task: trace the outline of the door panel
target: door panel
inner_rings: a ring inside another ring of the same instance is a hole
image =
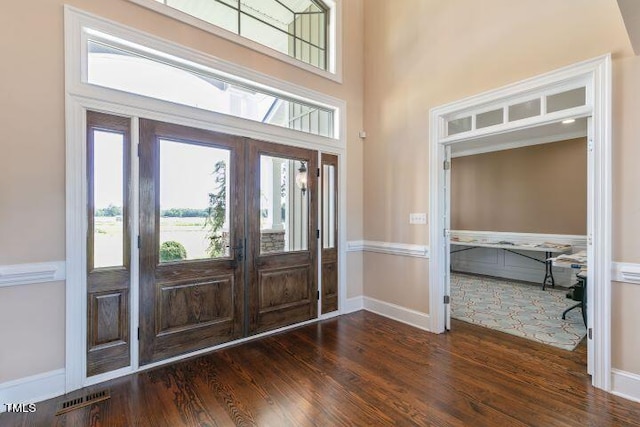
[[[338,219],[338,157],[334,155],[322,154],[321,159],[321,202],[322,266],[321,276],[322,284],[321,312],[324,314],[338,310]]]
[[[128,366],[130,362],[129,317],[130,261],[130,220],[129,216],[130,194],[129,180],[130,168],[130,119],[94,112],[87,112],[87,187],[88,191],[87,268],[87,377]]]
[[[244,154],[242,138],[148,120],[140,120],[140,226],[141,240],[140,257],[140,364],[146,364],[242,337],[244,286],[243,269],[239,262],[239,252],[229,250],[229,243],[244,239]]]
[[[249,207],[247,212],[249,228],[248,263],[247,267],[248,283],[249,334],[254,334],[311,319],[317,317],[317,269],[316,264],[317,242],[316,232],[317,228],[316,173],[317,167],[316,152],[312,151],[251,140],[247,143],[249,148],[248,165],[248,193]]]

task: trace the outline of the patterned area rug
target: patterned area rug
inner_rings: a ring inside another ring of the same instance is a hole
[[[451,316],[454,318],[568,350],[573,350],[586,334],[580,309],[571,310],[563,321],[561,317],[562,312],[576,302],[565,297],[567,290],[562,288],[557,289],[547,288],[544,292],[539,284],[532,284],[491,277],[451,273]]]

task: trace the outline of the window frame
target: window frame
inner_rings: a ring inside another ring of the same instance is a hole
[[[127,0],[130,2],[178,21],[223,38],[276,59],[333,81],[342,83],[342,0],[321,0],[327,11],[327,24],[326,56],[327,66],[326,70],[313,66],[277,50],[210,23],[154,0]]]
[[[316,147],[330,146],[334,148],[343,146],[346,133],[346,101],[262,73],[135,29],[91,14],[70,6],[65,6],[65,17],[66,85],[68,94],[95,99],[109,99],[116,103],[167,115],[196,118],[215,124],[216,131],[250,137],[268,134],[283,140],[290,145],[299,145],[301,140],[313,141]],[[322,136],[288,128],[256,122],[252,120],[174,103],[92,84],[88,82],[88,41],[95,37],[96,32],[107,39],[111,37],[123,42],[148,49],[150,54],[165,54],[173,60],[181,60],[184,69],[192,69],[197,73],[214,71],[217,76],[230,79],[238,84],[252,87],[290,100],[313,105],[334,111],[331,136]]]

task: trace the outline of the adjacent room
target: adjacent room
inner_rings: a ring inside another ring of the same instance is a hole
[[[585,275],[588,263],[575,263],[575,268],[562,268],[550,258],[575,256],[586,251],[587,220],[587,119],[570,119],[556,126],[531,130],[517,135],[507,134],[500,140],[480,145],[477,141],[452,148],[451,175],[451,317],[568,350],[574,350],[586,336],[586,324],[583,320],[581,307],[564,312],[583,300],[584,290],[579,284],[578,274]],[[549,135],[557,130],[563,133]]]

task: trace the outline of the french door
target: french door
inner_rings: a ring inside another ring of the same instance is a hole
[[[241,138],[185,127],[140,119],[140,216],[139,220],[140,236],[140,325],[140,365],[146,364],[238,338],[243,335],[244,297],[244,269],[240,263],[242,254],[232,249],[232,243],[244,239],[244,145]],[[200,209],[205,212],[189,212]]]
[[[317,317],[317,217],[316,174],[317,152],[170,124],[140,119],[140,299],[140,364],[143,365],[239,338]]]

